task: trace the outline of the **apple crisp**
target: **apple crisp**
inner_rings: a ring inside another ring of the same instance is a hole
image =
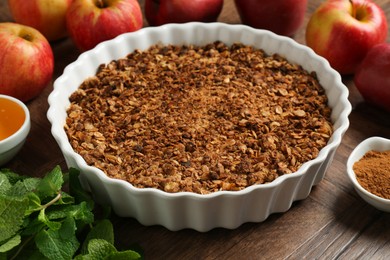
[[[137,188],[156,188],[168,192],[191,192],[205,194],[223,190],[236,191],[252,185],[268,183],[283,175],[295,172],[304,163],[315,158],[328,141],[333,131],[330,116],[331,110],[327,104],[327,97],[314,72],[308,72],[299,65],[291,63],[279,55],[267,55],[263,50],[238,43],[228,46],[221,42],[215,42],[204,46],[184,45],[155,45],[144,51],[136,50],[125,57],[99,66],[95,76],[86,79],[76,91],[71,95],[65,129],[73,149],[84,158],[87,163],[100,169],[110,177],[126,180]]]

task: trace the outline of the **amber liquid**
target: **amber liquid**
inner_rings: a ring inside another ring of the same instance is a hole
[[[23,109],[16,103],[10,100],[2,98],[0,98],[0,141],[10,136],[20,129],[20,128],[23,124],[25,120],[25,113]]]

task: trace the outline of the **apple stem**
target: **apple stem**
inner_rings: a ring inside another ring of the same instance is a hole
[[[19,36],[22,38],[27,41],[30,41],[31,42],[33,38],[31,34],[27,33],[23,33]]]
[[[104,0],[97,0],[96,2],[96,6],[99,8],[104,8],[108,6],[106,5]]]
[[[352,11],[351,13],[352,17],[359,21],[363,21],[367,15],[367,14],[364,8],[361,7],[354,4],[353,0],[349,0],[349,3],[350,1],[352,7]]]

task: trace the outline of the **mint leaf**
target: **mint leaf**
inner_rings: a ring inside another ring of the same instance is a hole
[[[70,240],[74,238],[76,234],[76,231],[77,229],[75,220],[71,217],[67,217],[63,223],[62,226],[60,234],[61,238],[66,240],[70,239]]]
[[[78,210],[74,212],[72,216],[77,220],[86,224],[92,223],[94,220],[94,215],[87,203],[88,202],[82,201],[78,206]]]
[[[121,252],[118,252],[114,245],[103,239],[91,239],[88,244],[88,254],[81,256],[76,257],[75,259],[84,259],[82,260],[97,259],[126,260],[136,260],[141,259],[141,255],[135,251],[129,250]]]
[[[35,238],[35,242],[37,247],[42,254],[46,257],[50,259],[58,259],[56,260],[65,259],[63,260],[71,259],[79,247],[79,243],[75,235],[75,225],[70,224],[66,221],[72,221],[68,218],[62,225],[59,230],[43,230],[38,233]]]
[[[37,178],[25,178],[25,179],[18,181],[14,184],[10,190],[9,190],[7,195],[12,196],[17,196],[21,197],[26,195],[26,194],[30,193],[36,189],[40,182],[41,181]]]
[[[88,252],[88,245],[90,240],[95,239],[103,239],[110,243],[110,244],[114,244],[114,232],[112,223],[108,219],[104,219],[104,220],[99,221],[91,230],[87,235],[87,236],[82,246],[81,253],[83,254],[87,254]]]
[[[36,234],[46,227],[45,223],[44,223],[36,218],[32,218],[34,219],[27,219],[26,222],[28,222],[25,226],[25,228],[21,231],[21,235],[24,236],[32,236]]]
[[[63,176],[61,170],[59,166],[57,166],[43,178],[40,182],[37,187],[37,193],[40,197],[42,199],[52,196],[58,195],[57,194],[60,189],[61,190],[63,183]]]
[[[141,259],[141,255],[140,254],[136,252],[131,250],[126,250],[128,251],[116,252],[111,254],[105,259],[108,260],[136,260]]]
[[[12,186],[12,185],[9,181],[6,175],[0,173],[0,194],[6,194],[8,191]]]
[[[28,207],[29,201],[25,198],[17,198],[0,195],[0,244],[12,237],[15,236],[23,224],[24,220],[25,213]]]
[[[62,173],[60,167],[58,166],[41,178],[36,178],[25,176],[21,176],[7,169],[0,169],[0,260],[11,259],[47,259],[51,260],[72,259],[78,250],[84,254],[77,255],[76,259],[140,259],[140,255],[135,251],[129,251],[118,252],[114,245],[114,233],[112,223],[107,219],[96,222],[94,218],[94,202],[91,195],[83,189],[80,183],[78,170],[71,168],[68,173]],[[82,249],[77,237],[86,237]],[[63,192],[63,188],[69,188],[69,193]],[[108,219],[109,214],[102,216]],[[103,213],[110,213],[109,209]]]
[[[17,182],[21,180],[23,180],[28,177],[20,175],[11,171],[10,169],[4,168],[2,169],[0,169],[0,175],[2,175],[6,176],[10,183],[13,185]]]
[[[61,225],[61,223],[59,222],[52,221],[48,218],[47,217],[45,213],[45,209],[43,209],[39,212],[38,219],[38,220],[48,227],[50,229],[55,231],[60,229]]]
[[[0,253],[3,253],[9,251],[20,244],[21,242],[21,236],[17,234],[18,235],[16,235],[8,240],[4,244],[0,245]]]
[[[61,197],[58,203],[59,204],[74,204],[75,202],[75,198],[67,193],[62,191],[61,193]]]
[[[26,194],[26,197],[29,201],[29,205],[27,210],[26,211],[25,216],[28,216],[34,212],[37,211],[41,210],[42,207],[40,198],[34,193],[30,192],[32,193]]]
[[[92,211],[87,207],[86,202],[82,202],[78,205],[59,205],[54,208],[49,208],[46,213],[47,217],[52,220],[55,219],[66,218],[64,217],[70,216],[74,218],[74,219],[82,222],[86,224],[91,224],[94,220],[94,215]]]
[[[79,172],[78,170],[74,168],[70,168],[69,171],[69,193],[73,196],[75,197],[76,203],[80,203],[82,201],[86,201],[90,209],[93,209],[94,206],[94,202],[90,194],[82,188],[79,178]]]
[[[90,240],[87,247],[88,255],[94,259],[104,259],[111,254],[116,253],[117,251],[113,245],[107,241],[103,239],[94,239]]]

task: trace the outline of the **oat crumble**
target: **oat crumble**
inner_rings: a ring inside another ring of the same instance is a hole
[[[83,157],[87,163],[103,170],[108,176],[125,180],[139,188],[150,187],[170,192],[186,191],[205,194],[221,190],[241,190],[251,185],[271,182],[279,176],[297,171],[302,164],[316,157],[321,149],[326,145],[332,133],[331,113],[324,90],[316,78],[316,74],[307,72],[301,66],[290,63],[279,55],[268,56],[263,50],[237,43],[229,47],[219,41],[205,46],[193,46],[155,45],[144,51],[136,50],[124,58],[99,66],[96,75],[84,81],[78,89],[71,95],[65,129],[73,149]]]

